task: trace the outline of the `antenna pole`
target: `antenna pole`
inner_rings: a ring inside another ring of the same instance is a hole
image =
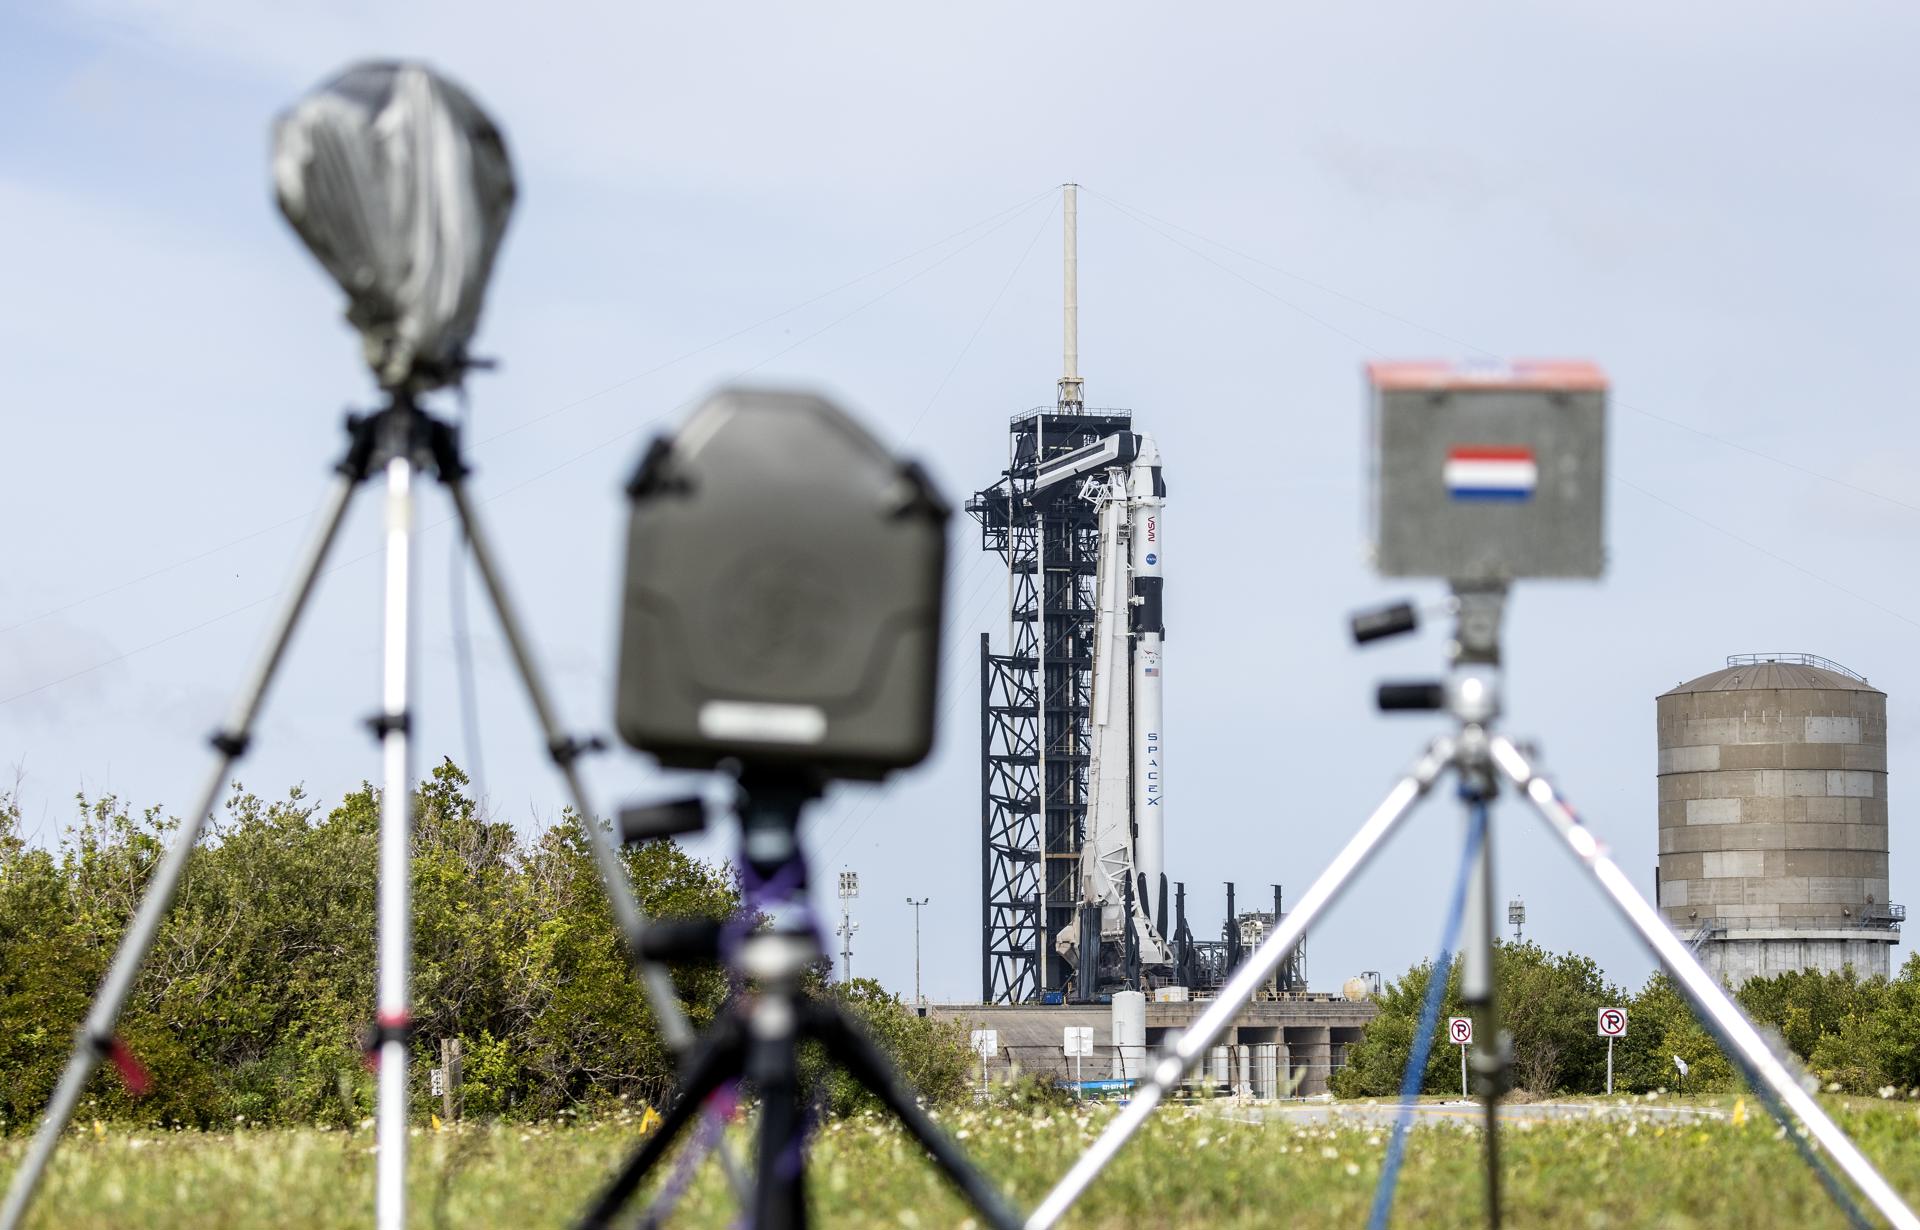
[[[1063,234],[1063,374],[1059,383],[1058,399],[1061,409],[1077,411],[1082,403],[1082,382],[1078,369],[1077,237],[1077,184],[1067,183],[1062,186]]]

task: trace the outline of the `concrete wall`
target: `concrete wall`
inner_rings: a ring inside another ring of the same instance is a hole
[[[1890,950],[1897,934],[1884,932],[1862,933],[1858,930],[1818,931],[1785,930],[1781,931],[1735,930],[1704,945],[1700,955],[1709,972],[1725,985],[1737,988],[1748,979],[1808,970],[1837,974],[1849,965],[1859,976],[1890,975]]]
[[[1377,1012],[1374,1002],[1315,996],[1248,1002],[1219,1041],[1224,1068],[1219,1080],[1238,1091],[1243,1085],[1262,1097],[1269,1065],[1280,1090],[1291,1088],[1295,1097],[1325,1094],[1331,1070],[1344,1065],[1346,1051]],[[1081,1062],[1086,1080],[1109,1077],[1115,1061],[1109,1007],[959,1004],[930,1006],[929,1015],[997,1031],[1000,1050],[986,1067],[989,1079],[1005,1079],[1015,1070],[1046,1077],[1071,1078],[1074,1065],[1061,1053],[1065,1026],[1091,1026],[1094,1031],[1095,1054]],[[1203,1000],[1180,1004],[1147,1003],[1146,1039],[1150,1055],[1211,1005]]]

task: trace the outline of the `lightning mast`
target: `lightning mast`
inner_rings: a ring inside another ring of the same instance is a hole
[[[1063,184],[1062,372],[1054,405],[1013,416],[1008,469],[967,504],[982,525],[984,549],[1005,555],[1009,572],[1009,642],[1001,654],[982,636],[983,1000],[1016,1003],[1142,984],[1142,967],[1165,967],[1170,960],[1163,848],[1160,707],[1160,507],[1165,494],[1153,440],[1133,433],[1130,412],[1086,408],[1078,348],[1077,185]]]
[[[1063,184],[1062,206],[1063,220],[1063,372],[1058,385],[1058,405],[1062,412],[1077,411],[1083,406],[1083,384],[1078,371],[1077,228],[1077,184]]]

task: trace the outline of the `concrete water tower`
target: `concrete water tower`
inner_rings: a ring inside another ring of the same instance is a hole
[[[1797,970],[1837,971],[1849,964],[1861,975],[1887,974],[1905,907],[1889,904],[1885,695],[1846,667],[1812,655],[1779,653],[1729,656],[1726,667],[1677,686],[1658,697],[1659,848],[1658,901],[1670,925],[1694,946],[1710,971],[1734,988],[1750,978]]]

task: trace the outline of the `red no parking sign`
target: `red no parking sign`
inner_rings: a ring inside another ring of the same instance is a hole
[[[1624,1008],[1610,1007],[1603,1007],[1598,1010],[1597,1019],[1597,1028],[1598,1036],[1609,1038],[1624,1037],[1627,1031],[1627,1012]]]
[[[1453,1044],[1464,1046],[1470,1044],[1473,1038],[1473,1024],[1471,1018],[1465,1017],[1449,1018],[1448,1024],[1449,1038]]]

